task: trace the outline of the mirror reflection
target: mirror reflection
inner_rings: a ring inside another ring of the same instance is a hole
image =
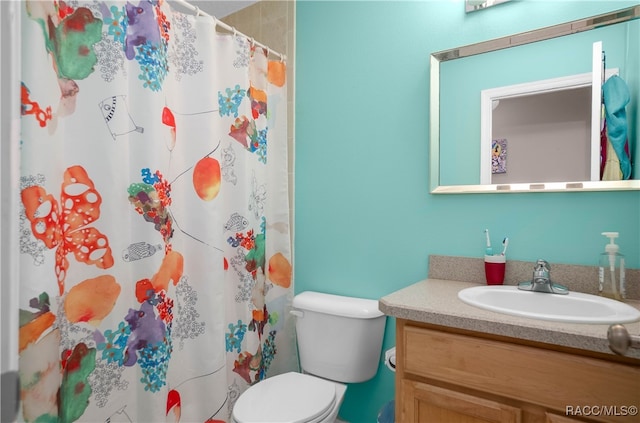
[[[482,139],[481,155],[489,157],[482,167],[481,183],[486,184],[524,183],[532,181],[542,182],[591,180],[590,156],[592,147],[590,142],[591,116],[591,87],[585,87],[492,100],[493,107],[489,116],[481,118],[491,120],[492,132]]]
[[[509,1],[510,0],[465,0],[465,10],[467,13],[476,11],[484,9]]]
[[[626,128],[623,148],[616,151],[627,154],[627,164],[637,163],[640,156],[637,139],[640,133],[640,115],[638,104],[640,63],[640,5],[623,13],[611,14],[615,22],[562,36],[522,43],[518,35],[438,53],[432,55],[432,114],[432,175],[431,192],[479,192],[580,189],[640,189],[640,172],[619,172],[621,181],[603,182],[604,159],[615,157],[607,147],[602,92],[613,75],[628,90],[628,103],[610,119],[610,130]],[[584,27],[590,23],[589,19],[581,21],[544,29],[543,38],[567,28]],[[608,84],[617,86],[609,97],[624,95],[621,84]],[[536,30],[526,36],[536,40]],[[624,123],[617,117],[624,112]],[[509,48],[514,42],[521,45]]]

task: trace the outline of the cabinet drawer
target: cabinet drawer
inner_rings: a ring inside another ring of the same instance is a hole
[[[442,381],[539,405],[564,413],[568,407],[589,406],[603,406],[616,407],[640,406],[640,368],[571,354],[457,334],[447,333],[409,325],[404,325],[402,362],[406,378],[411,374]],[[638,416],[633,417],[627,416],[624,421],[638,421]]]

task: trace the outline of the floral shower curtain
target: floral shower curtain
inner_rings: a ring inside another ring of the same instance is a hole
[[[20,167],[20,296],[19,367],[21,400],[19,414],[20,421],[199,422],[228,421],[236,397],[250,385],[273,374],[296,369],[294,334],[287,313],[292,297],[288,191],[285,63],[268,59],[268,53],[241,36],[216,34],[214,20],[180,13],[161,0],[125,2],[39,0],[23,2]]]

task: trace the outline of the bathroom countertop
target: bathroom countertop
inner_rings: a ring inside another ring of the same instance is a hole
[[[448,327],[496,335],[606,354],[615,355],[608,347],[607,332],[609,325],[595,324],[579,324],[548,321],[515,316],[485,310],[467,304],[458,299],[457,294],[462,289],[479,285],[474,283],[429,278],[385,296],[379,300],[379,310],[387,315],[398,318]],[[631,335],[640,335],[640,322],[624,323]],[[640,349],[630,348],[625,356],[640,359]],[[636,308],[640,309],[640,300],[626,302]]]

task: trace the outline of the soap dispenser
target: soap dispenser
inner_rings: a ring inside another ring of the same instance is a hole
[[[619,251],[619,246],[615,243],[615,239],[619,236],[618,232],[603,232],[602,235],[609,238],[609,242],[605,247],[605,251],[600,255],[599,264],[599,295],[622,301],[625,297],[625,268],[624,257]]]

